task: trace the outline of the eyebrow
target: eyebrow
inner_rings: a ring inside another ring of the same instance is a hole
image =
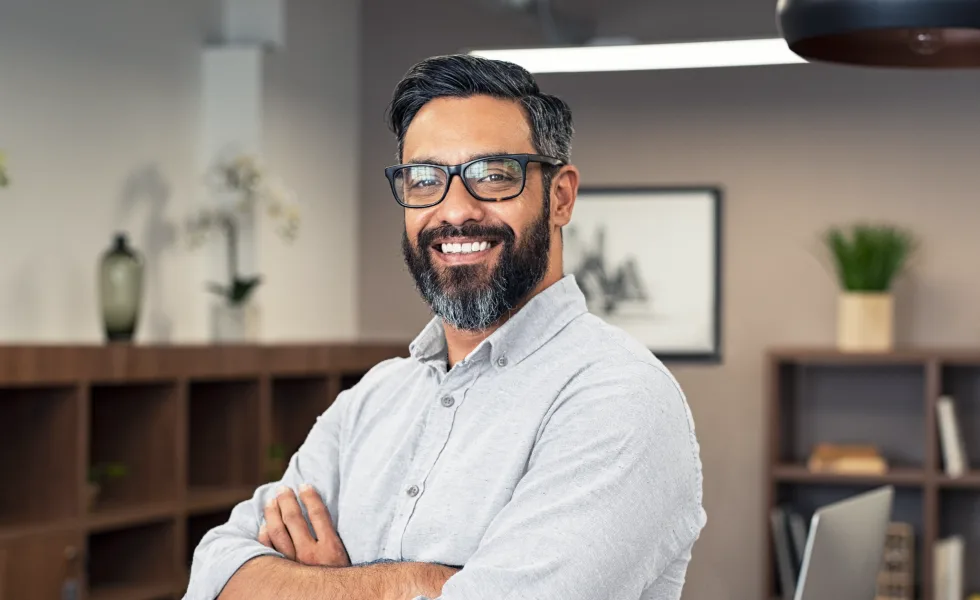
[[[460,163],[463,163],[482,158],[486,158],[496,156],[512,154],[517,154],[514,152],[503,150],[498,150],[496,151],[480,153],[471,155]],[[404,164],[429,164],[444,165],[447,164],[434,157],[430,156],[417,156],[408,161]]]

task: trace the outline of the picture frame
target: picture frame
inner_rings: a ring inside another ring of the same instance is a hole
[[[563,228],[563,260],[565,274],[573,274],[586,297],[591,312],[635,337],[664,362],[720,363],[722,359],[722,189],[716,185],[613,187],[580,187],[570,223]]]

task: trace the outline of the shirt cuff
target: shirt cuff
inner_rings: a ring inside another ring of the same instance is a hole
[[[215,600],[231,578],[246,562],[260,556],[276,556],[282,558],[282,554],[272,549],[257,543],[242,544],[240,540],[228,540],[229,543],[214,542],[207,547],[203,556],[195,557],[188,587],[183,600]]]

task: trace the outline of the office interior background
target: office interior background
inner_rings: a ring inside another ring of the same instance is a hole
[[[494,0],[286,0],[264,8],[248,1],[1,0],[0,5],[0,145],[10,184],[0,190],[0,473],[0,598],[59,597],[67,580],[85,596],[149,599],[181,596],[189,548],[265,475],[275,440],[288,452],[327,401],[375,360],[402,351],[430,317],[401,258],[402,210],[393,200],[382,168],[395,162],[395,143],[383,116],[394,85],[411,65],[425,57],[480,48],[542,46],[541,22]],[[688,395],[701,445],[708,524],[694,552],[684,598],[757,600],[781,595],[769,509],[785,501],[806,510],[880,484],[897,484],[896,519],[913,525],[912,595],[934,598],[936,542],[963,535],[967,564],[980,552],[980,477],[948,475],[936,409],[940,395],[955,395],[968,461],[980,461],[980,321],[980,281],[975,266],[980,247],[978,72],[865,68],[822,64],[787,64],[724,68],[540,74],[540,86],[571,104],[576,128],[572,157],[589,187],[713,187],[721,191],[718,279],[719,345],[716,360],[666,362]],[[262,275],[247,315],[218,315],[208,283],[226,274],[223,238],[188,246],[186,220],[210,201],[206,187],[213,150],[238,138],[292,191],[301,216],[295,240],[284,240],[268,212],[260,209],[242,244],[241,272]],[[893,224],[914,234],[917,249],[892,290],[894,348],[873,355],[845,356],[837,348],[841,290],[821,236],[828,227],[865,221]],[[594,25],[596,35],[652,42],[776,36],[773,0],[553,0],[556,12]],[[102,261],[119,231],[144,260],[141,316],[131,344],[152,354],[131,355],[126,343],[107,344],[99,289]],[[819,442],[873,444],[893,468],[879,474],[814,474],[804,465]],[[228,42],[238,10],[272,27],[274,42],[249,45]],[[223,344],[214,319],[247,319],[248,344]],[[962,593],[980,592],[978,574],[967,567]],[[86,492],[94,476],[104,488],[93,509]],[[212,446],[228,447],[224,461],[203,451]]]

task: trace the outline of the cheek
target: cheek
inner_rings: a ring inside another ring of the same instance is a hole
[[[490,216],[494,222],[509,226],[513,231],[516,238],[520,239],[531,223],[539,218],[542,209],[540,201],[532,198],[525,194],[518,198],[498,205]]]
[[[424,229],[426,221],[424,215],[417,214],[417,211],[407,211],[405,215],[405,231],[409,240],[414,243],[417,241],[419,233]]]

